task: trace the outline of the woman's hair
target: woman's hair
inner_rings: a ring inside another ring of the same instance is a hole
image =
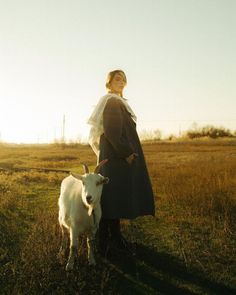
[[[127,79],[125,74],[124,71],[123,71],[119,69],[115,70],[114,70],[108,73],[106,81],[106,87],[108,91],[111,90],[110,85],[115,75],[115,74],[120,73],[124,78],[126,85],[127,83]],[[123,97],[123,93],[121,93],[122,98]]]

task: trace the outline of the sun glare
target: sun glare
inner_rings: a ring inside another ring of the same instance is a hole
[[[14,109],[7,107],[7,102],[2,109],[0,120],[0,141],[10,143],[51,143],[63,140],[67,142],[86,142],[88,137],[89,130],[89,126],[86,122],[86,114],[83,115],[78,112],[77,116],[72,117],[73,114],[69,115],[65,115],[65,122],[63,119],[63,114],[56,114],[41,116],[41,113],[33,113],[20,106]]]

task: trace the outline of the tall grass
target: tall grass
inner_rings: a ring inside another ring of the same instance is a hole
[[[166,172],[165,179],[167,183],[164,187],[164,191],[168,199],[170,205],[180,206],[189,214],[193,214],[197,216],[208,216],[216,223],[220,222],[223,224],[226,231],[230,231],[234,223],[236,211],[235,197],[235,176],[230,167],[223,167],[226,166],[209,160],[207,161],[192,163],[192,166],[188,167],[182,167],[178,168],[178,173],[173,173],[173,169]]]
[[[232,142],[215,142],[177,143],[162,145],[151,147],[151,145],[145,147],[154,189],[158,197],[157,204],[157,214],[163,222],[164,218],[166,229],[162,232],[166,237],[166,241],[169,246],[169,251],[175,252],[184,262],[189,267],[196,267],[216,278],[220,281],[230,281],[232,285],[236,285],[236,278],[234,270],[236,266],[235,246],[236,240],[236,162],[236,151]]]
[[[158,286],[168,290],[170,281],[175,281],[176,287],[180,285],[187,290],[197,291],[190,281],[183,284],[179,278],[179,271],[183,271],[181,263],[189,270],[204,273],[204,280],[208,278],[228,286],[236,286],[235,272],[236,266],[235,250],[236,246],[235,228],[236,214],[236,146],[234,141],[198,141],[194,142],[163,142],[144,144],[144,150],[156,200],[156,218],[141,217],[131,222],[122,222],[122,229],[127,238],[142,246],[146,253],[135,266],[132,275],[132,286],[122,286],[120,282],[129,282],[117,279],[120,274],[101,262],[96,268],[89,268],[87,264],[85,241],[84,237],[80,237],[78,262],[74,274],[66,275],[64,269],[66,260],[60,261],[57,255],[60,245],[60,233],[57,219],[58,209],[57,204],[60,182],[67,174],[59,173],[45,173],[36,171],[11,173],[0,173],[0,284],[3,294],[124,294],[156,294],[141,284],[149,282],[153,288]],[[96,158],[88,146],[59,146],[7,147],[0,147],[0,165],[23,167],[46,167],[65,168],[82,173],[81,161],[95,167]],[[207,291],[199,294],[222,294]],[[128,271],[130,265],[126,265],[124,270]],[[163,287],[163,277],[167,284]],[[174,263],[177,258],[180,263]],[[133,285],[136,279],[137,285]],[[206,288],[205,282],[202,287]]]

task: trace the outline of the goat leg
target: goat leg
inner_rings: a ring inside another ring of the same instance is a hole
[[[88,255],[88,259],[89,265],[96,265],[95,256],[94,258],[95,246],[95,237],[87,237],[87,243]]]

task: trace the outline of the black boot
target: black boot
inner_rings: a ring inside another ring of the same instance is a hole
[[[120,226],[120,219],[114,219],[110,221],[110,225],[111,239],[113,247],[114,247],[118,250],[125,251],[129,251],[129,245],[128,243],[122,235],[121,233]]]
[[[105,257],[107,254],[109,246],[110,232],[110,221],[109,219],[101,218],[99,226],[98,235],[99,239],[98,244],[99,252],[101,256]]]

